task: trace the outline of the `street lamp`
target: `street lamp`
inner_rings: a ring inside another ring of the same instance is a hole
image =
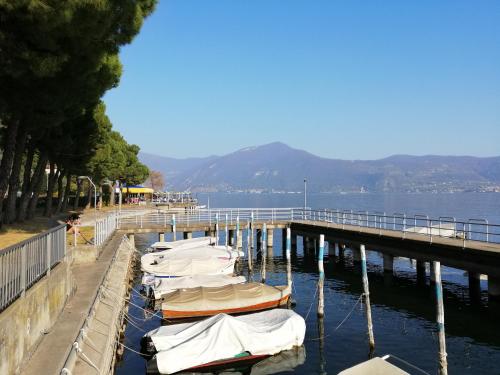
[[[307,180],[308,179],[304,178],[304,211],[307,207]]]
[[[77,179],[80,180],[88,179],[91,185],[93,186],[94,190],[94,218],[96,222],[97,220],[96,205],[97,201],[96,186],[93,182],[89,176],[78,176]]]

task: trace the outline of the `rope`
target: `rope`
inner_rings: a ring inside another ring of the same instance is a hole
[[[117,344],[132,352],[141,356],[143,356],[143,353],[137,351],[129,347],[118,341],[117,340]]]
[[[429,373],[408,362],[394,355],[390,354],[389,357],[396,358],[394,359],[398,360],[408,366],[415,370],[416,370],[421,373],[426,375],[430,375]]]
[[[92,367],[93,367],[100,375],[101,371],[83,352],[80,348],[77,348],[77,354],[81,356],[84,360],[88,364]]]
[[[143,329],[143,328],[140,327],[135,323],[128,317],[126,316],[128,315],[124,314],[124,319],[133,326],[140,331],[145,333],[149,331]]]
[[[145,309],[140,306],[135,304],[129,300],[126,299],[113,292],[113,291],[108,288],[104,286],[103,285],[103,289],[105,289],[113,294],[114,294],[119,298],[126,301],[131,305],[140,309],[145,312],[149,313],[149,311]],[[159,313],[155,313],[150,315],[152,316],[150,317],[156,316],[162,319],[164,318],[160,315],[161,316],[156,315]]]
[[[305,318],[306,322],[311,311],[313,305],[315,301],[318,289],[318,284],[316,284],[315,292],[313,298],[313,299],[310,305],[307,313]]]

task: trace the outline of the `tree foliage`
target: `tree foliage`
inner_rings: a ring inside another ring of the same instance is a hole
[[[100,99],[106,91],[118,85],[122,70],[119,58],[120,47],[131,42],[140,30],[144,19],[154,11],[156,0],[27,0],[0,0],[0,110],[2,159],[0,163],[0,213],[7,212],[2,219],[8,222],[16,218],[21,220],[34,214],[46,166],[51,165],[48,183],[46,215],[52,214],[52,192],[57,184],[58,198],[62,200],[63,190],[69,189],[72,176],[83,174],[92,176],[98,183],[105,179],[125,178],[134,183],[147,177],[144,166],[137,161],[138,146],[130,145],[113,129]],[[19,186],[22,193],[21,198],[16,202]],[[64,202],[56,206],[60,209],[65,206]],[[62,189],[64,180],[68,189]],[[3,203],[8,191],[7,204]]]

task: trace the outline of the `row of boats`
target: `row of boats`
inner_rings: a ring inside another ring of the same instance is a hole
[[[272,286],[255,282],[248,282],[244,276],[234,276],[235,264],[244,253],[231,247],[215,246],[215,238],[204,237],[172,242],[156,242],[150,247],[149,252],[141,257],[142,281],[145,292],[153,302],[154,308],[161,311],[162,317],[167,324],[147,333],[141,341],[142,351],[148,358],[147,373],[173,374],[178,372],[209,370],[259,362],[267,358],[272,360],[279,353],[304,361],[305,355],[303,344],[306,328],[304,319],[293,311],[285,308],[290,302],[291,290],[288,285]]]

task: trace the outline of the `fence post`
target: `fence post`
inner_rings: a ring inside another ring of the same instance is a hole
[[[22,292],[21,296],[25,298],[26,286],[27,265],[27,253],[26,244],[22,246],[21,261],[21,284]]]
[[[46,252],[47,250],[46,259],[47,268],[46,272],[47,276],[50,276],[51,270],[51,256],[52,238],[52,234],[50,231],[47,235],[46,246]]]

